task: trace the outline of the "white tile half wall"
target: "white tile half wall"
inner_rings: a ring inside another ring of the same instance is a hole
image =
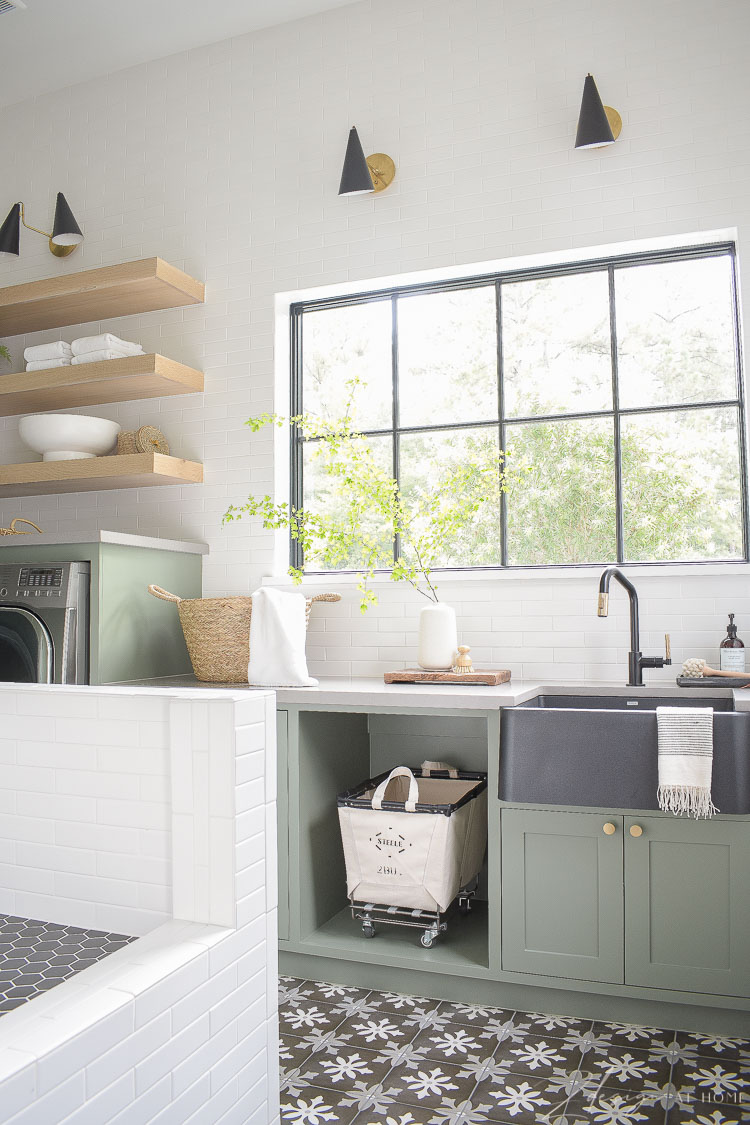
[[[23,513],[48,531],[111,529],[206,541],[205,594],[249,593],[272,567],[272,539],[253,521],[221,528],[226,505],[269,490],[275,477],[272,439],[243,427],[248,416],[274,408],[275,295],[435,268],[445,270],[518,256],[736,228],[744,276],[750,220],[750,131],[737,127],[737,108],[746,102],[750,5],[744,0],[635,0],[627,5],[607,0],[364,0],[344,7],[146,64],[14,106],[0,116],[0,151],[14,154],[3,171],[3,213],[18,198],[42,227],[55,191],[63,189],[87,237],[72,259],[53,259],[43,239],[24,230],[21,258],[0,260],[0,286],[158,254],[207,282],[207,304],[10,339],[16,371],[24,345],[108,329],[206,371],[206,395],[87,408],[125,425],[159,424],[177,455],[205,460],[206,485],[0,501],[0,525]],[[582,630],[559,626],[560,645],[525,623],[545,610],[547,578],[517,597],[518,588],[491,581],[453,600],[466,607],[467,639],[513,663],[601,667],[594,619]],[[382,609],[362,619],[352,607],[350,625],[324,645],[332,661],[357,668],[394,663],[413,620],[413,607],[387,623]],[[378,196],[337,197],[346,136],[355,123],[367,151],[385,150],[395,158],[398,177]],[[620,110],[625,124],[616,144],[598,151],[574,151],[573,144],[584,76],[593,71],[604,101]],[[693,611],[674,585],[665,582],[663,599],[678,602],[685,636],[713,637],[722,623],[703,625],[715,610]],[[0,461],[31,458],[18,439],[15,418],[0,420]],[[715,605],[722,598],[722,580],[707,577],[700,596]],[[581,611],[590,614],[588,594],[580,593]]]
[[[173,888],[173,910],[153,911],[147,919],[119,887],[95,898],[96,875],[91,873],[79,899],[40,894],[32,902],[37,917],[76,924],[114,926],[123,932],[142,933],[130,923],[152,923],[148,934],[0,1019],[0,1125],[271,1125],[278,1120],[277,915],[276,860],[276,735],[274,694],[267,692],[162,692],[2,686],[0,690],[0,722],[12,737],[35,715],[50,724],[35,731],[37,752],[46,747],[47,761],[31,765],[9,763],[0,788],[0,797],[29,791],[28,770],[50,770],[53,782],[77,772],[64,766],[73,749],[68,723],[75,720],[81,732],[90,727],[97,752],[110,748],[134,753],[131,772],[91,768],[103,781],[150,775],[135,751],[152,750],[167,783],[157,827],[134,826],[131,813],[124,826],[137,831],[117,844],[111,817],[96,820],[97,802],[114,799],[89,792],[90,805],[80,809],[82,823],[102,830],[74,850],[96,860],[102,851],[133,867],[126,882],[135,883],[143,831],[162,832],[170,860],[163,874],[163,889]],[[41,790],[37,824],[61,822],[56,803],[69,795],[54,788]],[[138,747],[127,726],[139,717],[164,729],[156,747]],[[60,853],[58,864],[19,867],[17,896],[38,869],[62,875],[71,845],[49,846]],[[85,906],[84,894],[94,897],[94,923],[77,921],[70,913]],[[94,700],[94,712],[76,713],[76,702]],[[30,835],[31,813],[12,823]],[[25,748],[29,739],[8,737],[17,747]],[[5,887],[9,862],[0,875],[0,887]],[[77,770],[90,765],[80,758]],[[0,911],[11,908],[2,898]]]

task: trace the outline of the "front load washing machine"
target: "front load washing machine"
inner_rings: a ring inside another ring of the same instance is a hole
[[[87,684],[89,679],[89,608],[90,564],[86,562],[0,565],[0,682],[75,684]]]

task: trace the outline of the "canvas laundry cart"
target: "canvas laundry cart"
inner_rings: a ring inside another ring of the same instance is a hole
[[[456,903],[462,913],[469,913],[487,844],[487,776],[483,773],[461,771],[441,763],[426,762],[417,770],[401,765],[340,795],[337,801],[347,876],[347,890],[353,917],[361,922],[365,937],[375,937],[375,922],[422,928],[421,944],[428,949],[447,926],[444,914]]]

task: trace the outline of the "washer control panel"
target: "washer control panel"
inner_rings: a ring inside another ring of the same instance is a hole
[[[51,567],[47,568],[21,568],[18,581],[18,588],[55,588],[59,589],[62,585],[63,567]]]
[[[68,563],[57,565],[51,563],[38,565],[0,565],[0,602],[7,604],[23,604],[29,601],[41,601],[51,606],[65,607],[77,596],[75,583],[71,583],[71,568],[81,565]]]

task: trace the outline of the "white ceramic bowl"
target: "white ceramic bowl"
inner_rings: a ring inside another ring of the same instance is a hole
[[[59,414],[40,414],[23,417],[19,424],[19,434],[24,443],[35,452],[40,453],[44,461],[51,461],[90,458],[108,453],[114,445],[121,428],[120,424],[109,420],[90,416]]]

